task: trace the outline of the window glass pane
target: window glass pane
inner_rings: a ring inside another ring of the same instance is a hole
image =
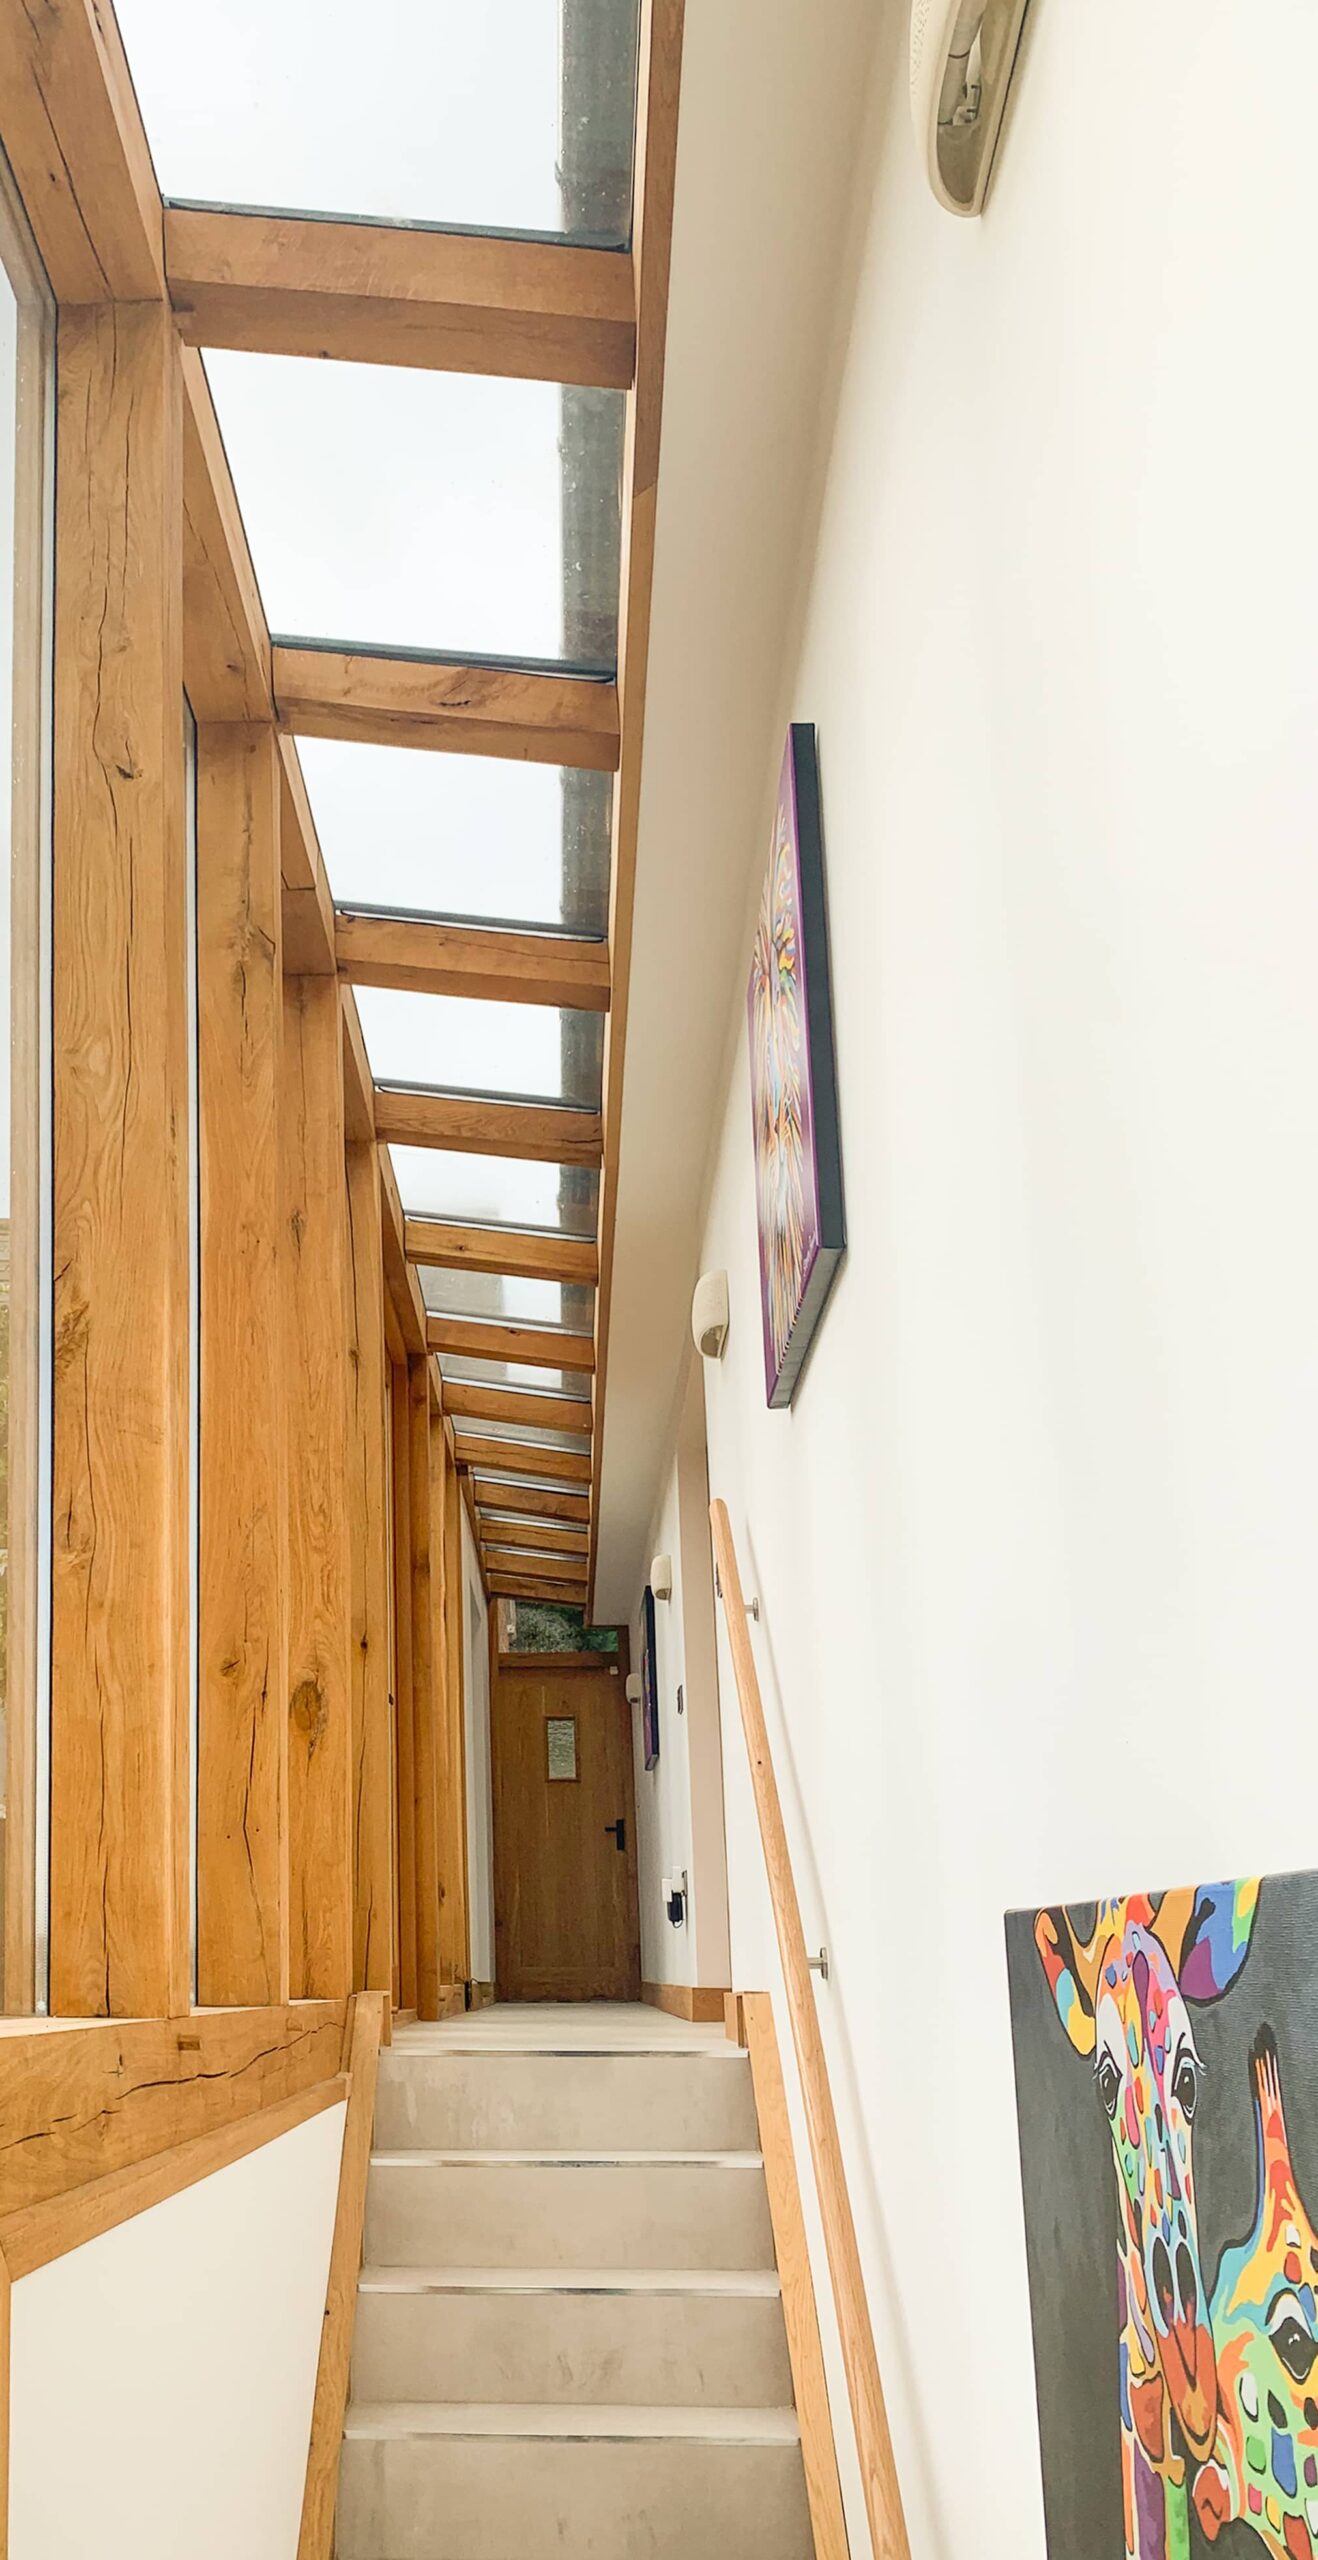
[[[355,991],[368,1058],[377,1083],[519,1097],[598,1110],[602,1080],[603,1015],[536,1006],[364,987]]]
[[[336,904],[553,927],[584,935],[603,935],[607,927],[610,868],[611,776],[489,757],[463,756],[351,742],[301,739],[298,752]]]
[[[636,59],[636,0],[387,0],[364,14],[358,0],[118,0],[117,10],[161,184],[173,196],[464,227],[547,231],[622,243],[629,230]]]
[[[587,1651],[616,1656],[620,1645],[617,1628],[587,1627],[581,1608],[541,1601],[518,1600],[500,1604],[499,1640],[501,1650],[535,1654]]]
[[[440,1354],[440,1364],[444,1378],[530,1391],[541,1390],[589,1404],[590,1386],[588,1377],[582,1372],[462,1355]]]
[[[208,351],[205,360],[270,628],[278,634],[403,649],[571,663],[612,672],[616,651],[623,393],[564,391],[554,384],[230,351]]]
[[[417,1274],[425,1307],[432,1313],[531,1323],[539,1327],[559,1327],[579,1335],[590,1335],[594,1321],[594,1292],[591,1288],[544,1280],[420,1266]]]
[[[443,1150],[395,1146],[389,1149],[406,1214],[483,1226],[498,1225],[547,1230],[593,1238],[597,1229],[598,1177],[593,1171]]]
[[[48,1963],[50,1447],[50,875],[49,852],[51,423],[53,406],[53,325],[43,279],[7,168],[0,162],[0,1904],[8,1886],[14,1974],[5,1980],[5,1946],[0,1943],[0,2001],[19,2013],[45,2007]]]

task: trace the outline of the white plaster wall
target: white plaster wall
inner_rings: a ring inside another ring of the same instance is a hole
[[[729,1081],[698,1265],[731,1272],[732,1338],[709,1382],[710,1468],[764,1616],[753,1631],[808,1931],[833,1954],[820,2001],[912,2528],[919,2559],[1041,2560],[1043,2538],[1002,1930],[1008,1906],[1178,1878],[1313,1864],[1318,1515],[1318,802],[1313,747],[1318,658],[1311,179],[1278,63],[1307,57],[1310,0],[1273,0],[1265,19],[1226,0],[1183,11],[1038,0],[988,219],[958,226],[926,194],[908,134],[902,7],[879,12],[875,90],[856,203],[856,299],[840,315],[841,390],[798,632],[786,632],[782,694],[767,709],[762,805],[746,810],[748,929],[785,719],[820,728],[850,1250],[792,1415],[764,1411],[740,978],[727,990]],[[735,1983],[777,1981],[754,1818],[726,1675],[724,1729]]]
[[[652,1525],[648,1557],[668,1551],[674,1559],[673,1600],[655,1602],[659,1703],[660,1757],[654,1770],[645,1769],[642,1709],[631,1708],[635,1768],[642,1975],[647,1982],[689,1985],[697,1979],[694,1964],[694,1934],[689,1922],[676,1930],[667,1919],[662,1892],[662,1877],[691,1869],[691,1791],[687,1719],[677,1714],[677,1690],[685,1679],[682,1588],[679,1570],[679,1514],[676,1462],[670,1467]],[[631,1660],[638,1672],[643,1661],[643,1612],[639,1601],[631,1626]]]
[[[462,1510],[464,1697],[467,1808],[469,1951],[471,1980],[487,1983],[494,1981],[493,1836],[488,1615],[475,1545],[464,1503]]]
[[[9,2560],[237,2560],[295,2560],[346,2110],[339,2105],[13,2285]]]

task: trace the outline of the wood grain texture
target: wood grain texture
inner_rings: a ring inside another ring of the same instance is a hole
[[[459,1463],[492,1477],[501,1474],[526,1475],[556,1483],[588,1486],[591,1476],[591,1462],[588,1454],[507,1439],[458,1432],[456,1455]]]
[[[0,2043],[5,2092],[5,2140],[0,2152],[0,2215],[40,2203],[221,2128],[333,2077],[340,2065],[346,2009],[342,2000],[235,2010],[197,2011],[172,2019],[16,2030]]]
[[[194,350],[184,348],[181,359],[184,428],[183,615],[185,684],[197,722],[269,719],[272,707],[269,633],[203,362]]]
[[[630,385],[635,348],[630,259],[625,253],[574,245],[359,223],[303,219],[287,214],[170,206],[165,212],[165,250],[170,290],[182,335],[192,344],[618,388]]]
[[[562,1670],[556,1657],[500,1659],[491,1699],[491,1731],[497,1982],[503,2000],[637,2000],[640,1984],[632,1734],[623,1676],[598,1656],[589,1669]],[[545,1725],[548,1718],[570,1717],[576,1724],[577,1780],[558,1783],[547,1780]],[[621,1819],[626,1825],[626,1849],[621,1853],[606,1827]]]
[[[555,1329],[431,1314],[427,1320],[427,1345],[434,1353],[560,1369],[587,1374],[594,1369],[594,1344],[591,1335],[571,1334]]]
[[[391,1362],[390,1389],[392,1485],[391,1518],[395,1640],[397,1950],[400,2006],[417,2014],[417,1927],[412,1564],[411,1426],[409,1362],[406,1356]]]
[[[414,1821],[416,1893],[416,2007],[421,2020],[439,2017],[440,1963],[440,1800],[444,1668],[436,1642],[436,1598],[432,1532],[434,1501],[431,1458],[432,1370],[429,1358],[413,1356],[408,1363],[409,1495]]]
[[[478,1509],[483,1520],[489,1511],[515,1512],[537,1521],[541,1518],[578,1524],[583,1530],[588,1528],[590,1512],[589,1493],[555,1489],[547,1486],[514,1484],[477,1474],[473,1477]]]
[[[9,2511],[11,2411],[11,2280],[6,2262],[0,2252],[0,2560],[10,2560]]]
[[[505,1389],[464,1380],[445,1381],[445,1409],[456,1418],[523,1424],[556,1431],[590,1434],[592,1416],[591,1402],[588,1397],[570,1398],[535,1390]]]
[[[465,1602],[462,1560],[461,1499],[457,1467],[450,1453],[450,1428],[432,1429],[433,1477],[437,1524],[443,1547],[442,1616],[444,1679],[440,1776],[441,1858],[441,1974],[446,1985],[463,1986],[470,1969],[464,1654],[463,1622]]]
[[[572,1553],[550,1552],[526,1553],[518,1543],[506,1544],[501,1530],[495,1527],[482,1538],[483,1562],[490,1577],[527,1576],[547,1584],[569,1583],[578,1589],[586,1577],[585,1551],[577,1547]]]
[[[188,1130],[181,619],[182,430],[178,348],[167,310],[145,305],[64,312],[59,331],[55,709],[53,1578],[51,1649],[51,2006],[65,2014],[166,2014],[186,2007],[189,1993],[188,1834]]]
[[[94,0],[4,0],[0,8],[0,134],[55,294],[63,306],[158,301],[165,292],[163,223],[159,193],[113,11]]]
[[[516,668],[441,664],[431,660],[275,644],[273,651],[273,681],[281,725],[296,734],[509,758],[613,772],[618,756],[617,699],[612,682]]]
[[[289,1459],[288,1550],[288,1706],[291,1978],[295,1996],[338,1995],[351,1989],[353,1958],[352,1837],[352,1719],[349,1650],[351,1570],[348,1524],[348,1305],[341,1019],[337,981],[319,977],[285,977],[281,1128],[284,1186],[284,1362]]]
[[[285,1584],[288,1479],[284,1430],[280,1260],[282,1221],[279,1115],[283,1009],[278,762],[270,728],[233,723],[199,727],[197,735],[197,938],[201,1211],[199,1663],[197,1814],[198,1996],[205,2004],[269,2002],[289,1997],[287,1630]]]
[[[298,2560],[331,2560],[339,2458],[348,2395],[352,2337],[360,2266],[379,2051],[385,2014],[383,1995],[367,1991],[354,1997],[347,2049],[348,2100],[338,2194],[298,2546]]]
[[[711,1506],[714,1551],[749,1760],[836,2308],[867,2514],[877,2560],[909,2560],[909,2546],[868,2303],[786,1833],[771,1757],[756,1665],[727,1507],[718,1499]]]
[[[345,1131],[349,1143],[370,1143],[374,1148],[374,1087],[369,1068],[356,1000],[350,987],[342,986],[340,993],[340,1007],[343,1041],[345,1110]],[[382,1204],[377,1210],[377,1218],[383,1218]]]
[[[390,1991],[392,1956],[392,1769],[391,1606],[388,1542],[389,1418],[379,1173],[374,1143],[352,1142],[347,1147],[346,1184],[350,1282],[348,1356],[350,1537],[352,1562],[350,1648],[352,1695],[353,1888],[353,1976],[356,1989]]]
[[[379,1150],[386,1291],[396,1319],[403,1345],[408,1353],[426,1351],[426,1313],[416,1272],[407,1254],[405,1244],[406,1226],[392,1164],[385,1148]]]
[[[552,1520],[514,1517],[499,1517],[479,1513],[481,1543],[490,1553],[502,1549],[529,1548],[568,1555],[583,1561],[586,1555],[587,1526],[584,1521],[578,1526],[560,1525]]]
[[[478,1096],[376,1087],[376,1135],[385,1142],[591,1168],[600,1164],[601,1125],[598,1115],[589,1111],[545,1104],[490,1100]]]
[[[444,921],[356,914],[342,909],[336,917],[335,945],[340,975],[353,984],[601,1012],[609,1007],[608,951],[603,942]]]
[[[347,2098],[348,2081],[337,2075],[283,2101],[150,2159],[122,2168],[86,2186],[75,2188],[42,2204],[29,2205],[0,2220],[0,2250],[14,2279],[31,2273],[224,2168]]]
[[[487,1274],[552,1279],[571,1285],[593,1286],[598,1273],[598,1257],[594,1242],[581,1238],[520,1231],[463,1226],[446,1222],[408,1218],[405,1223],[405,1251],[412,1262],[448,1269],[465,1269]]]
[[[837,2456],[796,2162],[771,1999],[766,1993],[747,1993],[740,2004],[749,2052],[798,2422],[816,2560],[849,2560],[849,2546],[838,2472]]]
[[[529,1563],[519,1572],[500,1573],[491,1566],[488,1572],[488,1589],[494,1597],[536,1599],[566,1606],[579,1605],[584,1601],[587,1585],[584,1571],[575,1583],[568,1584],[552,1582],[531,1569]]]
[[[645,718],[685,7],[685,0],[641,0],[633,239],[637,325],[636,381],[627,402],[622,489],[623,552],[618,647],[620,758],[613,799],[609,940],[613,1002],[605,1033],[602,1112],[604,1135],[599,1208],[600,1277],[594,1319],[601,1411],[607,1378],[610,1311]],[[592,1595],[597,1548],[597,1529],[592,1539]]]
[[[723,1988],[644,1982],[641,1987],[641,1996],[644,2002],[688,2023],[723,2023],[726,1993]]]

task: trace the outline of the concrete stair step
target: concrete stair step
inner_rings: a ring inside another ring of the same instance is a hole
[[[343,2451],[337,2542],[339,2560],[747,2560],[810,2560],[811,2540],[796,2418],[789,2408],[496,2405],[356,2403],[349,2411]]]
[[[364,2402],[485,2403],[707,2405],[726,2408],[787,2405],[792,2395],[778,2280],[768,2271],[367,2267],[361,2277],[354,2336],[353,2391]]]
[[[376,2112],[376,2142],[380,2149],[561,2149],[582,2143],[597,2151],[642,2148],[717,2150],[754,2148],[758,2139],[748,2058],[725,2041],[702,2050],[612,2053],[394,2049],[381,2055]]]
[[[754,2151],[501,2152],[418,2150],[373,2153],[368,2180],[364,2259],[373,2266],[590,2267],[769,2269],[775,2264],[761,2157]]]

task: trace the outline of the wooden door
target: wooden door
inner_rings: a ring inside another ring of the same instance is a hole
[[[636,1999],[641,1995],[631,1717],[625,1694],[625,1664],[596,1657],[589,1664],[550,1657],[500,1657],[492,1703],[496,1997],[505,2001]]]

